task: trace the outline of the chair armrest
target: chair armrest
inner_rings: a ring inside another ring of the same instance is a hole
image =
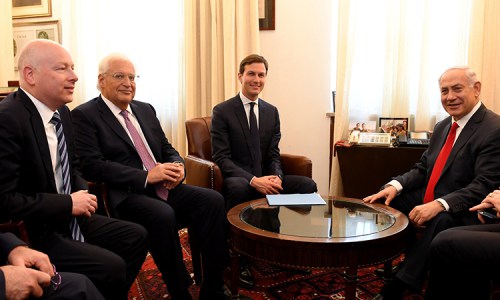
[[[312,179],[312,161],[308,157],[296,155],[288,154],[281,154],[281,160],[283,172],[286,175],[299,175],[308,177]]]
[[[219,192],[222,192],[223,178],[220,169],[214,162],[210,161],[191,155],[187,155],[185,158],[186,176],[185,183],[193,185],[213,189]]]
[[[23,241],[27,244],[29,244],[29,239],[25,224],[23,220],[18,221],[14,221],[10,220],[10,221],[2,223],[0,223],[0,232],[10,232],[14,234]]]
[[[112,206],[108,199],[108,195],[106,185],[105,183],[97,182],[87,182],[88,186],[88,190],[90,194],[94,194],[97,198],[98,204],[98,208],[96,212],[98,214],[110,217],[116,217]]]

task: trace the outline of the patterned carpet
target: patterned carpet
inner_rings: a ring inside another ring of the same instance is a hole
[[[260,300],[287,299],[298,299],[302,300],[315,299],[344,299],[344,280],[341,271],[335,271],[315,270],[309,273],[280,269],[261,263],[252,263],[251,269],[256,281],[256,287],[252,290],[240,289],[240,293],[253,299]],[[140,273],[129,293],[129,299],[143,300],[169,299],[165,286],[151,256],[148,255]],[[358,274],[360,278],[357,287],[357,300],[373,299],[383,285],[383,280],[374,274],[375,267],[361,269]],[[181,242],[184,249],[184,260],[188,271],[192,272],[191,258],[187,242],[187,231],[180,230]],[[194,299],[198,299],[199,287],[194,284],[189,290]],[[417,300],[422,299],[421,295],[406,295],[405,299]]]

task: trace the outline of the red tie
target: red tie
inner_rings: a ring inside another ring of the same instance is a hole
[[[425,194],[424,199],[424,203],[428,203],[434,200],[434,190],[437,182],[441,174],[445,164],[448,158],[454,143],[456,134],[456,131],[459,126],[456,122],[454,122],[449,133],[446,141],[439,154],[437,158],[429,180]]]

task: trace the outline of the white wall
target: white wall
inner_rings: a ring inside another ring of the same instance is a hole
[[[330,78],[331,58],[331,31],[332,13],[331,0],[276,0],[275,31],[260,31],[260,44],[261,54],[269,61],[269,72],[262,98],[276,105],[280,111],[282,138],[280,145],[281,152],[285,153],[305,155],[312,159],[313,165],[313,178],[318,185],[319,193],[323,195],[328,195],[329,161],[329,128],[330,120],[325,114],[330,110],[331,96],[331,82]]]

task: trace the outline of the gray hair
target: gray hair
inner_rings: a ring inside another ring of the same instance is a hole
[[[479,81],[475,72],[473,69],[467,66],[456,66],[454,67],[448,68],[447,70],[442,73],[438,80],[438,83],[441,83],[441,80],[444,75],[448,72],[454,70],[463,70],[468,81],[469,85],[469,86],[473,86],[475,83]]]

